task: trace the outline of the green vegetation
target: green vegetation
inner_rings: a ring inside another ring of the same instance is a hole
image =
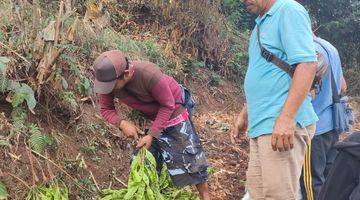
[[[65,185],[61,184],[63,186],[58,186],[60,185],[56,182],[52,182],[46,186],[42,185],[37,186],[29,191],[26,196],[25,200],[69,200],[69,193],[67,188]]]
[[[91,153],[95,154],[97,150],[99,145],[96,141],[97,140],[93,139],[92,140],[82,146],[81,149],[86,153]]]
[[[358,34],[360,25],[360,1],[344,0],[321,0],[319,1],[303,0],[301,2],[308,8],[313,19],[314,29],[316,30],[316,34],[332,43],[338,50],[340,55],[345,76],[347,80],[349,93],[352,95],[360,95],[360,85],[357,77],[360,77],[360,35]]]
[[[163,165],[161,173],[159,177],[156,171],[156,163],[155,159],[151,153],[145,149],[141,149],[135,157],[131,164],[130,170],[130,174],[128,182],[128,188],[119,190],[105,189],[102,192],[102,196],[101,200],[117,200],[121,199],[128,200],[184,200],[197,200],[199,199],[196,194],[192,193],[188,188],[179,189],[174,187],[170,178],[168,174],[167,169],[165,164]]]
[[[0,199],[7,199],[8,195],[7,189],[6,188],[4,184],[0,181]]]
[[[36,124],[31,124],[29,128],[30,137],[29,142],[32,149],[38,153],[42,154],[41,153],[46,149],[46,147],[51,145],[52,143],[51,137],[47,135],[42,133],[41,132],[39,128]]]

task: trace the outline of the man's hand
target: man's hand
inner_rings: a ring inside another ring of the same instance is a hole
[[[278,151],[280,152],[287,151],[293,148],[294,144],[294,136],[295,128],[294,119],[286,116],[280,115],[276,120],[273,129],[271,144],[274,151]]]
[[[239,115],[238,115],[236,119],[233,127],[230,134],[232,143],[235,143],[235,141],[239,141],[241,135],[246,133],[246,132],[248,125],[247,111],[247,107],[245,103],[244,106],[241,111]]]
[[[317,66],[315,62],[305,62],[297,65],[295,72],[292,79],[290,88],[289,93],[280,113],[276,120],[273,128],[271,145],[274,151],[286,151],[293,148],[294,143],[295,121],[295,117],[298,110],[308,94],[315,76]]]
[[[141,130],[132,123],[128,121],[122,120],[119,127],[124,134],[127,138],[134,138],[136,140],[138,139],[138,135],[144,133]]]
[[[143,147],[147,148],[145,149],[150,149],[153,139],[153,136],[149,135],[147,135],[143,137],[138,141],[136,148],[140,148],[139,149]]]

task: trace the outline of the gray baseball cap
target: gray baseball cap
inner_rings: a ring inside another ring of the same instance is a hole
[[[126,68],[126,60],[124,55],[121,51],[117,50],[113,50],[102,53],[100,56],[99,55],[96,59],[94,63],[95,80],[94,83],[94,92],[100,94],[108,94],[112,92],[116,84],[116,81],[119,76],[124,73],[124,72]]]

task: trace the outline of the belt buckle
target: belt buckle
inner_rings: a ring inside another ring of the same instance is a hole
[[[261,53],[264,58],[269,62],[271,62],[272,61],[274,56],[273,55],[273,54],[265,49],[262,49]]]

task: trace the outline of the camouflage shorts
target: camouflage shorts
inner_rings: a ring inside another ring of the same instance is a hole
[[[189,119],[177,125],[165,129],[162,133],[160,140],[154,139],[151,150],[157,161],[157,170],[160,171],[164,161],[167,166],[169,174],[175,186],[180,186],[192,185],[206,182],[208,178],[207,168],[209,167],[205,157],[204,149],[192,123]]]

